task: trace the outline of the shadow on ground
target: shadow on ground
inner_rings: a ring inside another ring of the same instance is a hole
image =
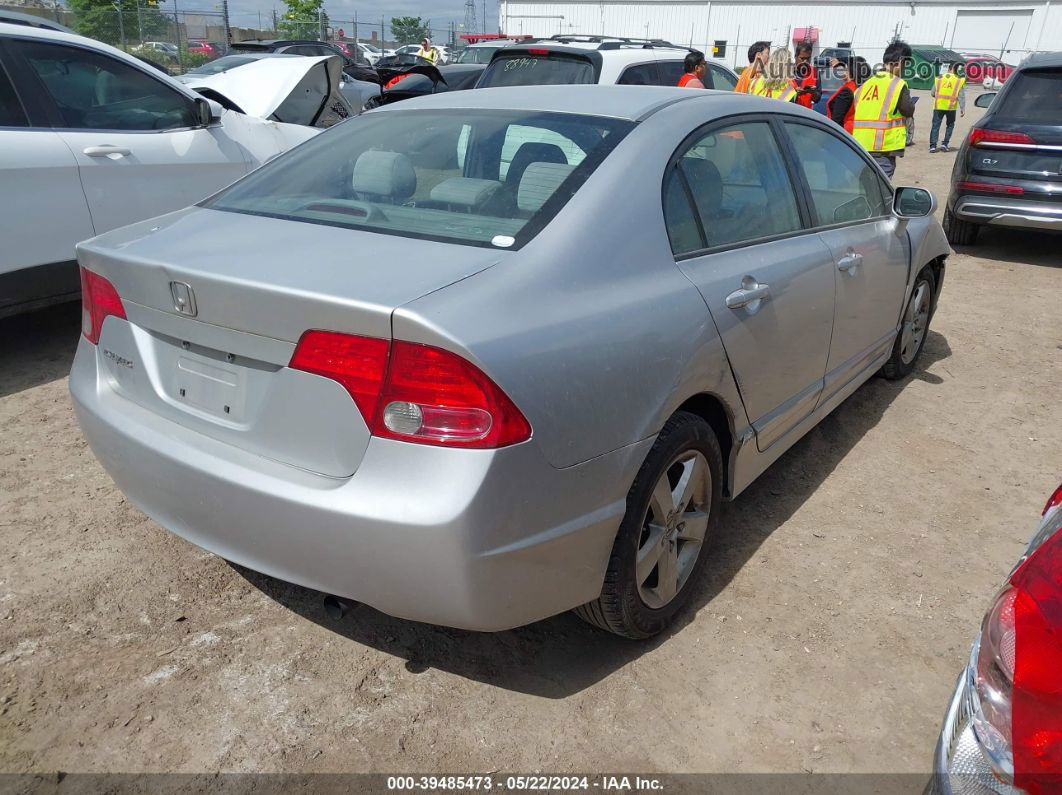
[[[1062,237],[1056,233],[986,226],[981,229],[976,244],[971,246],[954,246],[957,252],[982,259],[993,260],[1003,263],[1011,263],[1044,267],[1062,267],[1062,256],[1059,252],[1062,247]]]
[[[910,378],[937,384],[942,380],[931,372],[936,363],[952,355],[945,337],[931,330],[918,369],[906,380],[894,382],[873,378],[799,442],[732,503],[724,506],[721,527],[703,580],[697,587],[687,618],[663,637],[647,642],[626,641],[594,628],[567,613],[531,625],[500,633],[478,633],[420,624],[390,617],[361,605],[337,621],[325,615],[320,593],[237,567],[237,571],[258,589],[297,614],[351,640],[406,660],[406,669],[415,674],[433,668],[507,689],[548,698],[563,698],[583,690],[682,631],[700,609],[720,593],[772,533],[792,516],[867,432],[874,427]]]
[[[69,372],[80,334],[81,307],[79,302],[71,302],[0,320],[0,398],[65,377]]]

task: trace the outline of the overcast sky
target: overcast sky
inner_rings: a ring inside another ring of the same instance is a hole
[[[392,17],[409,15],[431,20],[436,40],[440,39],[443,30],[448,30],[451,20],[458,26],[464,21],[465,11],[463,0],[385,0],[378,4],[359,3],[354,0],[325,0],[324,8],[336,28],[342,26],[347,37],[354,35],[351,25],[356,9],[359,23],[359,36],[367,40],[373,27],[379,36],[381,16],[384,20],[386,37],[390,38],[389,22]],[[263,21],[268,20],[274,7],[280,15],[287,9],[282,0],[229,0],[231,25],[242,27],[257,27],[259,11]],[[220,0],[177,0],[180,11],[209,11],[220,10]],[[486,0],[487,26],[488,31],[497,31],[497,0]],[[477,18],[482,28],[483,0],[476,0]],[[163,0],[163,8],[172,9],[174,0]]]

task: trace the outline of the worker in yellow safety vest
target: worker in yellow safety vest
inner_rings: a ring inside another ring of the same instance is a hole
[[[912,54],[910,46],[904,42],[896,40],[886,48],[883,58],[884,69],[876,72],[860,86],[856,96],[852,135],[868,151],[887,176],[891,178],[895,171],[896,159],[903,156],[907,138],[905,120],[914,116],[914,106],[908,85],[901,75]]]
[[[772,52],[764,68],[763,73],[754,78],[751,84],[750,93],[787,102],[795,102],[798,95],[798,89],[793,77],[794,67],[792,55],[786,47],[779,47]]]
[[[945,152],[950,151],[950,142],[956,119],[956,108],[964,117],[965,109],[965,77],[958,73],[959,63],[952,62],[947,64],[946,71],[935,79],[932,95],[935,99],[929,149],[931,153],[936,153],[938,137],[942,121],[946,122],[943,140],[939,150]]]
[[[416,56],[427,60],[434,65],[436,64],[439,57],[438,51],[431,43],[429,38],[425,37],[421,42],[420,47],[416,53]]]

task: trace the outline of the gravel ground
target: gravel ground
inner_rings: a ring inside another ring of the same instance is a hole
[[[78,307],[68,306],[0,322],[0,754],[4,771],[609,771],[927,771],[942,712],[987,602],[1025,544],[1043,501],[1062,475],[1062,259],[1057,238],[994,230],[950,259],[942,298],[918,372],[904,382],[870,381],[725,509],[722,534],[687,621],[653,643],[631,643],[594,630],[568,614],[500,635],[477,634],[408,623],[361,607],[339,623],[324,616],[319,594],[232,567],[163,530],[127,503],[94,460],[72,415],[66,381],[79,325]],[[929,98],[920,107],[918,148],[899,163],[897,184],[925,184],[944,198],[953,154],[928,155]],[[979,110],[959,122],[962,135]]]

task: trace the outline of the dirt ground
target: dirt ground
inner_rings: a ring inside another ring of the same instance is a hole
[[[687,622],[654,643],[632,643],[594,630],[569,614],[502,634],[477,634],[408,623],[362,607],[338,622],[325,617],[318,594],[233,567],[166,532],[128,504],[89,452],[72,414],[66,380],[79,328],[79,308],[68,306],[0,322],[0,769],[6,771],[399,771],[471,773],[493,771],[927,771],[943,711],[986,605],[1027,541],[1046,497],[1062,478],[1062,255],[1058,239],[1024,232],[989,231],[978,246],[950,258],[941,302],[918,372],[902,383],[871,380],[725,509],[722,533]],[[943,200],[954,154],[927,154],[930,102],[921,101],[917,147],[900,164],[895,182],[928,186]],[[956,144],[977,115],[972,109],[960,123]]]

